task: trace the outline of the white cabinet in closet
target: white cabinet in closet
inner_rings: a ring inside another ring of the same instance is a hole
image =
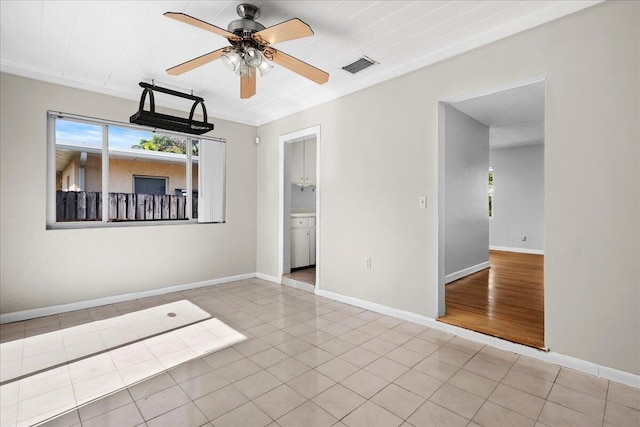
[[[294,184],[307,186],[310,185],[316,185],[316,143],[315,139],[292,143],[291,158],[291,180]]]
[[[291,268],[296,268],[303,267],[315,264],[315,217],[295,217],[291,219]]]

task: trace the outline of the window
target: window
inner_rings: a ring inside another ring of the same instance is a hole
[[[493,194],[494,176],[493,167],[489,167],[488,180],[488,212],[489,218],[493,218]]]
[[[48,225],[83,225],[119,222],[178,221],[223,222],[225,214],[225,140],[167,132],[156,132],[137,126],[50,112],[48,117],[49,139],[49,158]]]
[[[140,176],[134,176],[134,188],[133,192],[138,194],[166,195],[167,178],[148,177]],[[180,190],[181,194],[183,192]]]

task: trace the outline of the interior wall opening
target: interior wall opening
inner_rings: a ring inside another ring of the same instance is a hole
[[[280,225],[279,276],[282,284],[313,292],[318,289],[319,279],[319,272],[317,268],[319,257],[319,164],[320,127],[316,126],[280,136]]]
[[[439,111],[439,181],[439,257],[438,320],[468,329],[538,348],[544,348],[544,147],[545,80],[537,78],[477,94],[469,95],[441,103]]]

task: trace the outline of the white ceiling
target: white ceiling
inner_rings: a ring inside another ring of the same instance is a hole
[[[490,149],[497,149],[518,146],[544,144],[545,81],[541,81],[510,89],[477,97],[463,101],[452,103],[451,106],[482,123],[490,128]]]
[[[260,125],[345,95],[596,4],[598,1],[252,1],[262,10],[258,21],[268,27],[294,17],[302,18],[314,31],[314,36],[274,45],[279,49],[330,73],[330,82],[320,86],[277,65],[266,77],[258,77],[257,94],[246,101],[239,98],[239,78],[216,61],[176,77],[166,75],[165,69],[227,45],[227,39],[164,17],[164,11],[182,12],[224,28],[231,21],[239,18],[235,10],[240,1],[4,1],[0,3],[0,71],[137,100],[142,92],[137,83],[143,81],[204,97],[209,116],[255,125]],[[359,59],[363,54],[381,63],[354,75],[345,72],[341,67]],[[192,105],[176,98],[158,96],[157,104],[188,111]]]

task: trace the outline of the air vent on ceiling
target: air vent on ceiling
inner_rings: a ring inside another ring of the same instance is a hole
[[[369,67],[379,63],[369,58],[363,55],[363,57],[350,64],[341,68],[353,74],[357,73]]]

